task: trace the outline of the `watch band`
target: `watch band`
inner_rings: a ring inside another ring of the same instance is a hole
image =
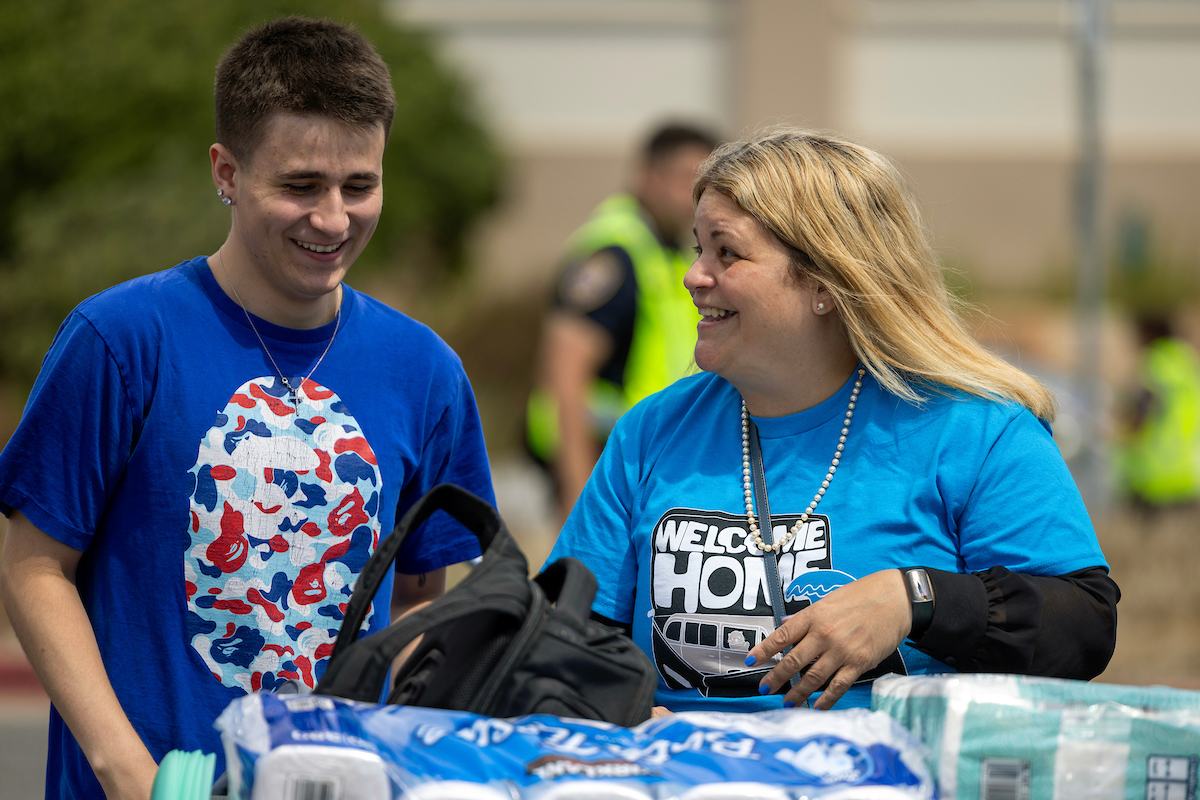
[[[926,570],[920,567],[901,568],[901,570],[909,596],[912,615],[912,625],[908,639],[917,640],[926,632],[932,620],[934,608],[934,595],[932,585]]]

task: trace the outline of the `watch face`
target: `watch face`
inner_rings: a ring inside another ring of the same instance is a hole
[[[933,600],[933,592],[927,572],[923,569],[913,569],[905,572],[905,577],[911,601],[915,603],[922,602],[929,602]]]

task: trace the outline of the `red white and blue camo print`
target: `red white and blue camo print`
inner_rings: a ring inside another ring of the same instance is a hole
[[[286,400],[287,390],[277,378],[261,377],[240,386],[201,441],[195,466],[191,469],[190,540],[185,559],[189,642],[224,686],[255,692],[293,678],[312,688],[323,673],[356,577],[379,542],[380,475],[375,455],[342,401],[331,390],[305,380],[296,409]]]

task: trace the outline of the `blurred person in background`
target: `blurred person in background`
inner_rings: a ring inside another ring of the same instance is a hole
[[[815,707],[869,706],[871,680],[882,673],[1007,672],[1089,679],[1102,672],[1114,651],[1118,594],[1078,491],[1049,433],[1055,400],[1037,381],[980,347],[963,326],[916,207],[895,167],[876,152],[834,136],[788,130],[720,147],[702,167],[694,189],[697,258],[684,279],[700,316],[695,361],[703,373],[682,379],[638,405],[618,422],[550,557],[575,556],[593,570],[600,582],[592,613],[629,630],[659,670],[658,704],[671,710],[761,710],[801,704],[819,692]]]
[[[679,248],[690,235],[692,216],[691,188],[698,167],[718,141],[704,130],[671,124],[656,131],[645,144],[632,191],[609,196],[568,242],[564,267],[555,284],[551,310],[543,327],[533,392],[527,408],[527,446],[533,457],[550,470],[563,520],[567,516],[584,485],[617,418],[637,402],[687,374],[695,342],[694,309],[681,281],[689,263]]]
[[[161,758],[171,749],[215,752],[220,773],[225,760],[213,722],[232,699],[293,681],[311,688],[323,672],[350,589],[375,546],[413,502],[438,482],[454,482],[491,501],[491,482],[476,405],[460,361],[431,330],[342,283],[374,232],[382,209],[383,154],[396,107],[388,67],[358,32],[335,23],[288,17],[248,31],[221,59],[216,76],[216,143],[208,150],[217,197],[232,214],[228,237],[216,252],[112,288],[81,303],[60,327],[13,438],[0,456],[0,507],[10,520],[0,568],[0,590],[14,628],[52,702],[46,796],[146,800]],[[396,574],[384,582],[392,606],[373,609],[364,628],[372,632],[444,591],[444,566],[479,555],[475,540],[452,523],[423,526],[419,540],[406,542]]]
[[[1135,508],[1151,513],[1164,508],[1193,505],[1200,499],[1200,358],[1193,347],[1175,334],[1166,314],[1143,314],[1136,321],[1140,351],[1139,356],[1138,386],[1124,414],[1119,444],[1119,460],[1122,487]]]

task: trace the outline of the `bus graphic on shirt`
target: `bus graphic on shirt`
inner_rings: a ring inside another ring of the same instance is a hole
[[[199,444],[196,462],[189,472],[192,481],[188,544],[183,554],[190,644],[217,680],[227,687],[253,691],[271,688],[291,678],[312,688],[320,677],[340,627],[354,582],[379,540],[380,473],[375,457],[353,416],[335,393],[310,380],[303,383],[297,408],[288,401],[286,388],[276,377],[262,377],[238,388]],[[363,624],[368,629],[373,612]]]
[[[702,673],[716,675],[746,671],[745,659],[750,649],[761,642],[774,628],[773,617],[756,617],[700,614],[672,614],[665,619],[658,633],[663,642],[684,661]]]
[[[665,685],[672,689],[694,689],[704,696],[736,697],[757,695],[762,676],[779,662],[779,656],[749,668],[744,661],[749,650],[767,637],[776,627],[768,589],[767,557],[775,557],[786,614],[794,614],[855,578],[831,567],[833,562],[829,517],[813,514],[778,554],[764,554],[754,543],[744,516],[715,511],[673,508],[661,517],[652,533],[651,580],[651,639],[654,663]],[[780,541],[799,519],[799,514],[773,515],[773,536]],[[905,672],[898,652],[881,664],[885,671]]]

